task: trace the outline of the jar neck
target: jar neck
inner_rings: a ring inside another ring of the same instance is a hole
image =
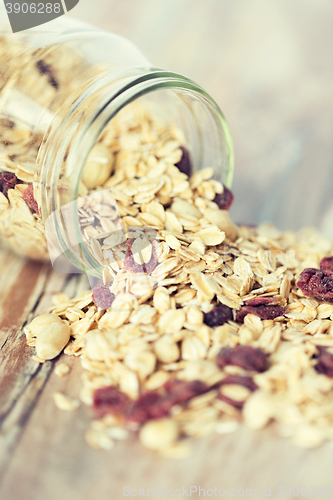
[[[166,113],[170,113],[169,101],[173,108],[173,114],[177,114],[178,126],[183,129],[193,161],[194,171],[210,165],[214,167],[216,179],[222,181],[227,187],[231,186],[233,175],[234,159],[231,135],[223,113],[213,99],[199,86],[189,79],[181,75],[153,68],[148,70],[144,68],[113,74],[91,83],[79,96],[64,103],[54,117],[44,138],[37,160],[41,191],[41,209],[44,220],[48,219],[46,226],[48,240],[51,239],[51,247],[55,246],[51,261],[56,255],[64,254],[76,266],[95,275],[100,275],[96,261],[92,258],[83,242],[79,224],[76,200],[78,199],[81,180],[88,155],[106,126],[126,105],[140,98],[155,96],[159,93],[162,98],[159,105]],[[69,207],[64,218],[64,206]],[[171,120],[176,117],[171,115]]]

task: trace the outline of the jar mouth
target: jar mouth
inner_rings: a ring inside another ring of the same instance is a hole
[[[186,114],[186,124],[183,123],[191,137],[189,141],[189,149],[196,148],[193,159],[198,161],[193,170],[207,166],[213,166],[218,179],[230,188],[232,183],[234,166],[233,146],[230,131],[224,116],[217,104],[202,88],[186,77],[178,74],[154,68],[150,70],[136,70],[136,76],[127,74],[115,80],[114,74],[112,80],[105,78],[97,82],[84,92],[70,108],[64,121],[48,134],[51,145],[50,149],[40,162],[44,187],[42,205],[43,218],[52,217],[52,231],[57,233],[52,239],[58,241],[59,253],[63,253],[75,266],[90,274],[101,277],[102,267],[91,253],[83,240],[78,214],[78,204],[80,185],[83,173],[89,154],[107,125],[121,110],[134,101],[142,100],[163,94],[164,98],[176,99],[182,115]],[[74,232],[74,239],[64,224],[61,206],[70,204],[72,217],[70,232]],[[58,185],[64,162],[66,166],[66,174],[71,180],[67,190],[59,194]],[[77,243],[74,250],[73,241]]]

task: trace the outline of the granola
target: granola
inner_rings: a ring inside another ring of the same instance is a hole
[[[80,357],[84,372],[80,399],[95,410],[96,417],[86,435],[87,442],[94,447],[111,449],[117,439],[124,439],[132,432],[138,432],[143,445],[167,457],[181,458],[189,454],[189,438],[236,431],[241,421],[253,429],[259,429],[276,420],[279,435],[290,437],[297,446],[313,447],[333,438],[333,307],[327,294],[310,294],[311,288],[299,287],[305,270],[312,269],[312,275],[331,279],[328,268],[333,251],[333,243],[312,229],[305,229],[297,233],[280,231],[266,223],[253,228],[234,225],[226,210],[233,198],[231,192],[213,177],[213,169],[209,168],[193,172],[182,133],[172,125],[162,127],[145,112],[135,113],[131,110],[124,110],[128,119],[116,121],[104,131],[99,142],[107,147],[114,162],[108,180],[101,186],[94,188],[79,199],[79,215],[83,238],[103,273],[103,283],[73,299],[58,293],[51,311],[70,327],[71,338],[64,350],[65,354]],[[29,325],[25,330],[30,346],[36,341]],[[57,406],[71,406],[58,394]]]

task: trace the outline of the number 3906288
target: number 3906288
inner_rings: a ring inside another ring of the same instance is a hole
[[[41,3],[6,3],[5,5],[7,13],[11,14],[12,13],[50,13],[56,13],[56,14],[61,12],[61,4],[59,3],[51,4],[53,3],[45,3],[47,4]]]

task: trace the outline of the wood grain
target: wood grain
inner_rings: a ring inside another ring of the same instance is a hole
[[[331,0],[269,0],[207,0],[203,3],[197,0],[109,0],[81,1],[73,11],[73,15],[125,36],[134,41],[155,64],[190,76],[210,92],[226,113],[235,142],[236,162],[234,220],[247,222],[271,218],[281,227],[296,228],[304,224],[324,224],[325,215],[333,205],[332,193],[333,185],[332,153],[333,7]],[[79,359],[65,357],[72,369],[68,377],[60,379],[55,376],[54,367],[61,359],[40,366],[31,359],[32,350],[26,346],[22,328],[33,316],[46,310],[53,292],[66,291],[72,296],[77,290],[89,288],[85,275],[67,276],[56,272],[47,265],[25,261],[4,250],[0,251],[0,500],[117,500],[123,497],[123,485],[138,489],[159,486],[175,489],[195,485],[204,488],[256,488],[256,497],[261,496],[261,488],[272,486],[272,498],[277,498],[276,486],[315,486],[332,484],[333,449],[328,445],[313,451],[300,450],[276,435],[273,427],[258,433],[243,428],[234,435],[214,437],[196,442],[194,456],[181,462],[159,459],[144,451],[136,441],[120,443],[112,452],[89,450],[84,441],[84,433],[91,417],[89,409],[83,405],[74,413],[56,410],[51,395],[57,389],[77,398],[79,393],[81,369]],[[327,232],[333,227],[333,217],[326,215]]]

